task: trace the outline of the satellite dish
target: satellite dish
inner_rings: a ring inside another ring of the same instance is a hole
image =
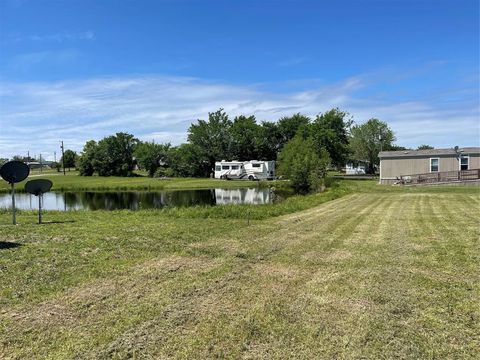
[[[53,184],[51,180],[45,179],[34,179],[36,180],[31,180],[26,183],[25,186],[25,191],[36,196],[42,195],[50,190]]]
[[[0,169],[0,176],[6,181],[11,184],[15,183],[20,182],[27,178],[30,172],[28,165],[20,161],[9,161],[3,165]]]
[[[42,222],[41,207],[42,209],[42,195],[50,190],[53,184],[51,180],[45,179],[34,179],[36,180],[31,180],[26,183],[25,186],[25,191],[38,197],[39,202],[38,223],[41,224]]]
[[[0,169],[0,176],[9,183],[11,184],[12,204],[12,214],[13,224],[16,225],[16,220],[15,197],[15,191],[14,184],[22,181],[27,178],[30,172],[30,168],[24,163],[20,161],[9,161],[3,165]]]

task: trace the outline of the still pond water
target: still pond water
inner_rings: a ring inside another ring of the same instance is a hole
[[[249,204],[267,204],[273,202],[274,196],[268,188],[243,188],[241,189],[220,189],[144,192],[51,192],[43,195],[42,208],[46,210],[58,210],[62,211],[77,210],[107,210],[128,209],[133,210],[172,207],[185,207],[199,205]],[[33,195],[22,193],[16,193],[16,209],[31,210],[38,209],[38,198]],[[0,208],[11,208],[11,194],[0,194]]]

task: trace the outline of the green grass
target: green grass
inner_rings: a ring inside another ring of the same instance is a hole
[[[52,173],[47,175],[35,174],[24,181],[15,186],[19,191],[23,190],[25,182],[32,179],[38,179],[45,178],[50,179],[53,183],[52,191],[114,191],[137,190],[144,191],[167,190],[196,189],[253,187],[258,186],[262,187],[271,186],[285,186],[286,181],[265,181],[257,182],[237,180],[225,181],[225,180],[202,178],[174,178],[168,179],[150,178],[145,176],[129,177],[101,177],[97,176],[87,177],[80,176],[75,172],[72,171],[65,176],[61,173]],[[10,190],[9,184],[0,179],[0,192],[5,192]]]
[[[19,226],[9,225],[11,215],[4,210],[0,214],[0,359],[53,358],[245,358],[249,359],[372,358],[476,358],[480,344],[479,283],[480,194],[478,187],[431,187],[407,188],[380,186],[368,181],[336,181],[326,193],[288,199],[281,203],[265,206],[220,207],[141,211],[47,212],[44,219],[55,223],[36,225],[35,212],[19,212]]]

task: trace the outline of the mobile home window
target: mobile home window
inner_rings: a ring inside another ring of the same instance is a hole
[[[461,155],[460,160],[460,170],[468,170],[469,166],[469,156],[467,155]]]
[[[217,165],[216,167],[215,165],[215,171],[221,171],[221,166]]]
[[[237,165],[232,165],[231,168],[233,170],[238,170],[239,168],[239,166]]]
[[[438,172],[439,170],[439,159],[437,158],[431,158],[430,161],[430,172]]]
[[[230,168],[230,166],[228,165],[222,165],[222,170],[229,170]]]
[[[251,167],[260,168],[261,166],[261,164],[255,163],[251,165],[253,166]]]

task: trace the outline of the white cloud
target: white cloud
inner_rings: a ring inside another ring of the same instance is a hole
[[[61,49],[63,50],[31,52],[20,54],[13,57],[11,59],[9,62],[9,68],[18,71],[27,71],[36,66],[40,64],[48,64],[51,66],[61,66],[66,64],[70,64],[80,57],[80,52],[75,49]]]
[[[279,93],[274,90],[269,90],[265,84],[260,87],[238,86],[230,84],[184,77],[140,76],[41,83],[0,83],[0,157],[24,154],[29,150],[31,154],[41,152],[45,158],[53,158],[53,151],[59,151],[59,140],[65,140],[65,147],[80,151],[87,140],[100,138],[119,131],[129,132],[142,139],[177,144],[186,141],[186,132],[190,124],[200,118],[206,118],[208,113],[222,107],[232,116],[240,114],[255,114],[258,120],[276,120],[282,116],[298,112],[313,116],[336,106],[353,114],[355,122],[362,122],[372,117],[387,121],[397,135],[398,143],[404,146],[416,146],[425,142],[437,147],[477,145],[479,132],[478,116],[479,112],[478,103],[465,100],[450,101],[447,106],[440,100],[416,99],[394,101],[378,96],[364,95],[376,87],[366,77],[358,76],[333,84],[313,85],[300,91]]]

